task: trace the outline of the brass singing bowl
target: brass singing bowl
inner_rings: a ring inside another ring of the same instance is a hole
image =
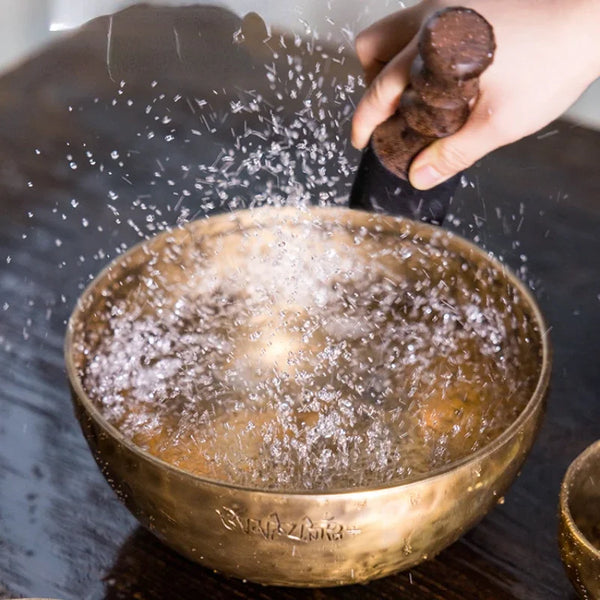
[[[567,471],[561,487],[560,500],[559,542],[562,560],[570,580],[580,597],[585,600],[595,600],[600,598],[600,440],[590,446],[573,461]]]
[[[216,216],[162,234],[131,249],[101,272],[84,292],[69,321],[65,342],[66,365],[76,414],[97,463],[111,486],[137,519],[167,545],[188,558],[223,573],[265,584],[296,586],[331,586],[363,582],[409,568],[437,554],[475,524],[497,503],[516,476],[534,440],[541,418],[551,367],[551,353],[545,322],[530,292],[505,266],[471,243],[443,229],[407,220],[337,208],[265,208]],[[264,490],[195,475],[165,462],[138,447],[107,422],[83,388],[81,364],[85,359],[76,340],[102,310],[103,292],[116,282],[122,282],[166,244],[184,245],[193,240],[219,240],[214,258],[226,270],[239,252],[239,235],[242,231],[264,251],[273,242],[274,231],[293,231],[309,227],[332,234],[312,243],[317,236],[301,236],[304,251],[318,264],[320,252],[327,252],[327,238],[335,246],[337,231],[346,242],[358,236],[370,241],[365,245],[349,243],[335,251],[354,261],[371,261],[374,246],[385,239],[388,244],[409,238],[419,247],[444,249],[459,255],[474,273],[479,269],[495,272],[495,285],[484,293],[505,295],[510,289],[529,325],[521,334],[523,345],[532,355],[534,389],[520,414],[493,441],[459,460],[400,482],[392,481],[366,487],[325,490]]]

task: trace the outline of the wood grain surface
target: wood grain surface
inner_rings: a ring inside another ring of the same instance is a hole
[[[0,598],[36,596],[74,600],[123,599],[262,598],[565,600],[574,597],[560,561],[557,544],[557,507],[560,482],[571,459],[600,436],[600,134],[561,121],[538,134],[493,154],[468,171],[468,182],[455,199],[448,225],[499,255],[530,282],[551,327],[555,356],[551,391],[541,432],[520,476],[501,503],[481,523],[437,557],[412,570],[362,586],[311,590],[267,588],[227,578],[180,558],[140,527],[117,499],[95,465],[72,412],[61,352],[65,323],[84,283],[115,255],[115,249],[139,241],[136,222],[149,234],[147,217],[160,209],[167,222],[176,223],[175,203],[202,217],[193,181],[204,176],[195,166],[209,163],[233,142],[227,129],[210,132],[194,99],[209,98],[214,116],[231,112],[231,101],[240,90],[251,89],[265,76],[252,52],[230,43],[240,19],[219,9],[135,9],[97,20],[0,78]],[[325,79],[359,71],[350,57],[343,64],[329,59],[322,72]],[[239,191],[247,203],[263,183],[258,174],[250,188]],[[338,177],[337,193],[343,197],[352,181],[350,175]],[[231,114],[227,127],[243,127],[242,116]],[[215,196],[213,211],[233,208]],[[348,135],[348,120],[338,125],[340,140]],[[357,165],[358,154],[348,149],[349,164]],[[283,113],[298,110],[291,99]],[[182,165],[196,171],[187,178]]]

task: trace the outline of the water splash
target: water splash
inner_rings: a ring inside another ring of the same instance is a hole
[[[93,304],[93,319],[77,332],[81,375],[88,391],[107,419],[140,446],[185,470],[236,484],[269,489],[325,489],[370,485],[403,480],[466,456],[495,438],[522,410],[535,384],[537,354],[525,340],[534,334],[520,310],[517,291],[506,289],[506,297],[492,293],[500,275],[489,269],[475,267],[456,254],[433,245],[320,222],[289,227],[280,224],[213,236],[197,233],[179,234],[164,249],[144,251],[148,261],[136,267],[131,276],[121,276],[102,294],[101,307]]]

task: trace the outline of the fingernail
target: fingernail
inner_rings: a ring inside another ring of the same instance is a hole
[[[433,187],[439,183],[445,178],[431,165],[426,164],[416,168],[410,175],[410,181],[415,188],[425,190]]]

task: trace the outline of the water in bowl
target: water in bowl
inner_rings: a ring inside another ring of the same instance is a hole
[[[187,472],[233,484],[271,490],[328,490],[405,481],[465,457],[493,440],[517,417],[531,395],[537,378],[538,339],[519,295],[493,266],[472,263],[441,244],[364,229],[349,230],[341,225],[305,222],[279,227],[249,227],[225,234],[195,235],[193,225],[187,234],[176,234],[164,246],[152,245],[111,281],[76,338],[81,354],[80,372],[85,389],[107,420],[140,447]]]

